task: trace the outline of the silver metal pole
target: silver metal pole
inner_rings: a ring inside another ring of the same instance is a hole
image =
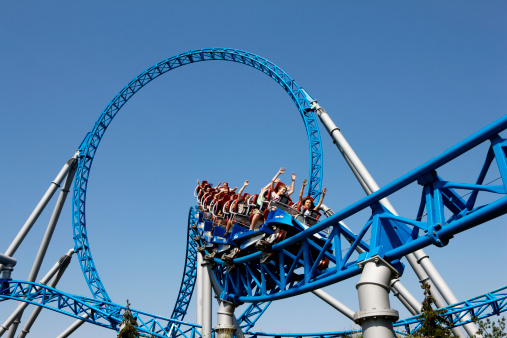
[[[76,170],[77,160],[76,158],[71,158],[73,159],[69,160],[71,168],[68,174],[64,185],[61,191],[54,209],[53,213],[49,222],[38,252],[28,279],[28,281],[32,282],[36,280],[39,271],[48,248],[50,242],[58,221],[66,199],[73,181]]]
[[[398,279],[392,279],[390,285],[390,289],[400,294],[400,297],[397,297],[401,300],[402,299],[406,302],[408,306],[406,306],[409,311],[410,311],[412,315],[416,315],[421,313],[422,305],[417,299],[415,299],[401,283]]]
[[[38,283],[46,285],[56,274],[59,270],[65,263],[66,257],[71,257],[74,252],[74,249],[72,249],[59,259],[59,260],[50,270]],[[9,330],[11,325],[23,312],[29,304],[25,302],[21,302],[18,306],[4,323],[0,327],[0,336],[2,336],[5,331]],[[15,330],[10,330],[10,332],[15,332]],[[36,290],[40,290],[39,286]]]
[[[436,287],[440,292],[448,304],[453,304],[458,303],[458,300],[450,289],[434,266],[429,259],[428,255],[424,254],[424,252],[415,252],[419,264],[426,270],[431,277],[432,275],[432,280]],[[463,325],[463,328],[467,333],[471,338],[476,335],[478,330],[477,326],[473,323],[468,323]],[[469,320],[472,318],[468,315],[463,317],[463,320]]]
[[[235,305],[227,301],[221,300],[217,314],[217,320],[218,324],[215,328],[216,338],[232,338],[233,334],[236,330],[236,326],[234,325],[233,320],[234,315]]]
[[[202,287],[203,265],[202,267],[203,258],[201,253],[197,251],[196,270],[197,268],[196,275],[196,324],[203,326],[203,296]],[[202,335],[202,328],[197,328],[198,332]]]
[[[318,116],[347,162],[361,185],[367,194],[370,194],[380,189],[377,184],[341,133],[339,128],[336,126],[327,113],[313,98],[311,104],[313,110],[317,112]],[[426,273],[435,284],[436,288],[442,295],[446,299],[451,299],[456,298],[441,276],[434,273],[436,269],[425,270],[423,266]],[[383,204],[386,208],[394,214],[398,215],[394,208],[386,198],[382,198],[379,202]],[[409,262],[413,269],[416,269],[417,264],[413,265],[414,258],[409,260]],[[470,322],[469,327],[473,327],[474,333],[478,330],[475,324],[471,323]],[[424,251],[419,250],[409,255],[408,256],[413,255],[418,252],[421,255],[425,255]],[[439,279],[439,284],[435,283],[434,279]]]
[[[202,338],[212,338],[212,294],[210,278],[207,272],[211,269],[206,268],[209,266],[209,262],[203,259],[202,268],[202,304]]]
[[[61,266],[56,275],[51,281],[48,286],[52,288],[55,288],[63,275],[65,271],[70,263],[72,256],[75,252],[72,248],[66,255],[61,257],[59,262]],[[32,326],[43,308],[41,306],[37,306],[34,310],[19,334],[18,338],[23,338],[29,333]]]
[[[0,264],[7,266],[13,267],[17,264],[17,260],[11,257],[0,253]]]
[[[220,299],[220,295],[222,291],[215,278],[211,270],[209,265],[206,265],[208,275],[209,275],[211,283],[212,288],[218,303],[220,305],[221,300]],[[236,338],[244,338],[244,335],[235,316],[233,314],[232,320],[234,325],[236,329],[235,334]]]
[[[381,259],[375,257],[364,262],[362,275],[356,286],[358,292],[360,311],[354,315],[355,322],[362,326],[363,338],[392,338],[396,337],[393,328],[393,322],[399,318],[398,311],[390,308],[389,295],[389,285],[392,278],[392,272],[390,267]]]
[[[402,304],[406,307],[409,312],[413,315],[420,313],[421,306],[414,308],[411,305],[411,303],[420,304],[410,293],[402,284],[398,279],[395,279],[396,283],[399,287],[399,290],[393,288],[393,282],[391,282],[390,288],[394,296],[398,298]],[[327,217],[334,215],[334,211],[322,203],[321,208],[326,216]],[[344,222],[340,221],[341,225],[350,231],[353,232]],[[361,247],[357,246],[356,251],[360,254],[364,252],[364,251]],[[405,297],[409,298],[410,302],[405,299]],[[417,267],[421,270],[423,269],[420,266]],[[352,245],[352,240],[348,242]],[[402,290],[403,292],[398,291]]]
[[[57,189],[59,188],[61,183],[68,173],[73,162],[79,155],[79,150],[63,167],[43,197],[27,220],[5,253],[5,255],[12,257],[32,227]]]
[[[62,210],[71,185],[76,171],[77,160],[78,152],[66,163],[70,166],[65,183],[61,191],[45,233],[30,273],[28,279],[29,282],[34,282],[36,279],[46,253],[60,215]],[[13,337],[17,329],[17,325],[21,319],[24,309],[18,313],[18,318],[14,320],[13,324],[10,328],[7,338]]]
[[[74,332],[81,326],[86,322],[83,320],[77,320],[72,324],[56,338],[66,338],[72,334]],[[86,314],[82,316],[81,317],[86,319],[90,317],[88,314]]]
[[[347,317],[352,320],[354,320],[354,314],[355,312],[346,306],[342,303],[335,299],[330,295],[321,289],[317,289],[312,291],[312,293],[324,301],[343,314]]]

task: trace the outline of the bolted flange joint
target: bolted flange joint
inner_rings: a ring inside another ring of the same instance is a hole
[[[392,309],[376,309],[368,309],[357,312],[354,314],[353,319],[356,324],[361,325],[362,322],[367,319],[386,319],[394,322],[399,319],[399,311]]]

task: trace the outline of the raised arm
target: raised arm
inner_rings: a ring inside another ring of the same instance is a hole
[[[317,205],[313,210],[318,211],[322,203],[324,198],[327,191],[326,187],[325,189],[324,187],[321,194],[321,197],[318,204]]]
[[[269,187],[270,185],[271,191],[273,191],[274,187],[274,183],[279,181],[278,177],[280,175],[284,173],[285,172],[285,168],[281,167],[283,168],[280,168],[276,175],[275,175],[271,181]],[[275,180],[277,180],[278,178],[278,181]]]
[[[303,195],[303,193],[304,189],[308,182],[307,179],[304,179],[302,183],[302,186],[300,192],[299,199],[299,203],[301,207],[303,203],[302,199]]]
[[[200,182],[197,178],[197,183],[200,188],[202,189],[203,188],[203,184],[202,186]]]
[[[242,200],[242,195],[244,190],[247,185],[248,187],[249,181],[247,180],[246,179],[243,185],[238,193],[238,201]]]
[[[291,176],[292,183],[290,187],[286,193],[287,196],[289,196],[294,192],[295,186],[295,182],[296,176],[293,172]]]

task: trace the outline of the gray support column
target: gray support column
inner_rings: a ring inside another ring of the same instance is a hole
[[[374,258],[367,261],[363,262],[363,271],[360,279],[356,286],[358,292],[360,311],[354,315],[355,322],[362,326],[363,338],[392,338],[396,337],[393,328],[393,322],[399,318],[399,313],[395,310],[390,308],[389,295],[389,286],[392,276],[392,272],[389,266],[382,260],[378,258]]]
[[[210,276],[211,285],[215,294],[215,297],[220,306],[221,299],[220,301],[220,295],[222,291],[215,278],[211,270],[209,265],[207,265],[208,272],[209,278]],[[244,338],[244,335],[235,316],[233,316],[232,320],[234,325],[236,329],[235,334],[236,338]]]
[[[235,331],[236,331],[236,327],[233,322],[235,307],[235,305],[227,301],[221,300],[217,314],[217,318],[218,324],[215,328],[216,338],[232,338]]]
[[[324,301],[343,314],[347,317],[352,320],[354,320],[354,314],[355,312],[337,300],[321,289],[317,289],[312,291],[312,293]]]
[[[7,256],[11,256],[15,253],[19,246],[30,230],[35,222],[38,218],[53,195],[60,186],[61,183],[67,175],[74,161],[79,155],[79,151],[77,151],[73,158],[69,159],[63,167],[43,197],[27,220],[5,253]]]
[[[203,259],[202,268],[202,323],[202,338],[212,338],[212,296],[211,283],[210,278],[208,273],[209,269],[209,262],[204,260]]]
[[[29,282],[35,282],[53,234],[62,210],[71,185],[76,171],[77,160],[78,152],[77,154],[66,163],[70,169],[69,169],[65,183],[61,191],[45,233],[30,273],[28,279]],[[23,311],[19,311],[18,314],[18,318],[14,320],[13,324],[10,328],[7,338],[13,338],[17,329],[17,325],[22,317]]]
[[[202,308],[203,301],[202,284],[203,268],[202,264],[203,260],[203,255],[199,252],[197,252],[196,269],[196,324],[203,326],[203,306]],[[198,332],[202,335],[202,328],[198,328]]]
[[[412,315],[419,314],[422,306],[410,293],[402,284],[397,278],[391,282],[390,288],[394,296],[398,298],[400,301]],[[327,217],[334,215],[334,212],[329,208],[326,205],[322,204],[321,207]],[[355,250],[360,254],[365,251],[358,246]],[[340,222],[341,225],[347,229],[352,232],[352,231],[344,222]],[[423,272],[424,272],[420,266],[416,266]],[[392,287],[396,282],[397,288]],[[352,245],[352,240],[348,242]],[[411,304],[415,305],[416,307],[415,309]],[[411,301],[407,301],[408,298]]]
[[[28,281],[32,282],[36,280],[37,276],[50,243],[53,234],[60,216],[75,175],[77,162],[77,159],[73,158],[69,162],[71,167],[59,196],[52,215],[47,227],[45,234],[42,241],[38,252],[29,276]]]
[[[334,142],[337,146],[340,152],[347,162],[361,185],[367,194],[371,194],[379,189],[377,184],[341,133],[339,128],[336,126],[327,113],[313,98],[311,103],[313,111],[316,111],[323,124],[331,136]],[[446,298],[456,298],[445,282],[438,273],[437,269],[431,269],[429,270],[423,269],[425,272],[434,283],[438,291]],[[386,208],[394,214],[397,215],[397,214],[394,208],[386,198],[382,198],[379,202],[383,204]],[[474,332],[477,332],[477,326],[473,323],[467,324]],[[413,264],[414,259],[410,259],[409,262],[414,270],[418,269],[417,264]],[[425,255],[422,250],[415,251],[421,255]],[[438,286],[434,279],[438,279],[439,283]],[[406,256],[408,258],[413,253]],[[433,273],[437,271],[437,275]],[[431,293],[436,295],[436,292]]]
[[[417,299],[415,299],[401,283],[398,279],[393,279],[390,284],[390,288],[393,292],[393,294],[398,293],[398,298],[405,306],[411,313],[412,315],[416,315],[421,313],[422,305]]]
[[[420,251],[414,253],[417,258],[418,262],[431,277],[433,282],[444,298],[447,304],[451,305],[459,302],[458,300],[445,282],[430,260],[429,261],[429,256],[420,250]],[[473,323],[468,323],[463,325],[463,328],[467,333],[471,338],[476,334],[478,330],[477,326]],[[463,320],[469,320],[472,318],[468,315],[463,317]]]
[[[0,336],[2,336],[8,329],[11,333],[16,331],[13,329],[9,330],[10,327],[15,321],[23,312],[29,304],[24,302],[20,302],[18,306],[4,323],[0,327]],[[56,274],[65,263],[67,255],[69,258],[74,253],[74,249],[71,250],[59,259],[59,260],[50,270],[38,283],[46,285]]]
[[[72,324],[56,338],[66,338],[72,334],[74,332],[81,326],[86,322],[83,320],[77,320]],[[80,317],[88,319],[90,315],[86,314]]]
[[[51,281],[48,286],[52,288],[55,288],[63,275],[65,271],[70,263],[72,255],[76,252],[72,249],[65,255],[61,257],[59,262],[61,266],[56,275]],[[29,333],[32,326],[43,308],[41,306],[37,306],[34,310],[19,334],[18,338],[23,338]]]

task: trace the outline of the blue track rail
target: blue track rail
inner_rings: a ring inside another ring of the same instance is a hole
[[[171,318],[177,320],[183,320],[187,312],[191,297],[194,289],[196,277],[197,251],[197,243],[191,239],[197,235],[196,231],[191,226],[197,223],[196,215],[197,211],[195,207],[191,207],[189,211],[188,219],[187,242],[185,266],[177,301],[176,302],[172,313]]]
[[[73,192],[73,209],[72,216],[74,241],[83,274],[94,298],[110,302],[111,300],[100,278],[93,260],[87,233],[85,211],[87,186],[92,163],[99,144],[105,132],[115,116],[127,101],[144,86],[161,75],[179,67],[205,61],[228,61],[243,64],[258,70],[269,76],[285,90],[295,104],[305,125],[309,142],[310,156],[310,175],[309,194],[314,196],[319,193],[322,185],[322,149],[320,135],[317,122],[304,91],[280,68],[269,61],[257,55],[236,49],[218,48],[212,48],[191,51],[176,55],[160,62],[141,73],[120,91],[104,110],[95,124],[91,132],[87,134],[80,147],[81,152]]]
[[[374,257],[385,260],[398,270],[400,276],[403,272],[403,266],[399,260],[405,255],[430,245],[445,246],[454,235],[507,213],[507,141],[498,134],[507,128],[507,115],[404,176],[365,198],[340,211],[308,229],[273,246],[274,260],[269,264],[259,264],[261,253],[257,252],[234,260],[236,268],[227,274],[223,260],[215,259],[217,266],[214,271],[224,290],[223,298],[237,302],[249,302],[270,301],[297,295],[341,281],[361,273],[361,262]],[[484,163],[474,182],[469,183],[455,182],[441,178],[437,172],[438,168],[484,142],[489,143]],[[378,201],[413,183],[418,183],[423,188],[418,215],[407,217],[394,215],[381,205]],[[338,222],[367,209],[370,215],[356,236]],[[494,160],[498,165],[502,184],[488,185],[483,182]],[[313,235],[329,227],[331,232],[324,244],[316,245]],[[291,222],[290,216],[281,213],[272,218],[272,224]],[[488,200],[494,200],[484,205],[477,205],[478,193],[487,195]],[[328,269],[319,270],[318,266],[325,257],[331,262]],[[358,256],[354,251],[359,246],[366,251]],[[469,193],[466,201],[456,190]],[[371,238],[370,243],[365,243],[367,233]],[[425,211],[427,215],[424,222],[422,218]]]
[[[127,308],[113,303],[68,294],[41,284],[23,281],[9,280],[0,280],[0,301],[11,299],[29,303],[33,305],[37,305],[77,319],[83,320],[89,323],[117,331],[122,320],[122,313]],[[133,316],[138,322],[137,330],[146,336],[165,337],[182,336],[186,338],[192,338],[201,335],[196,331],[200,326],[195,324],[191,324],[176,320],[154,315],[133,309],[130,309]],[[88,318],[83,318],[82,315],[88,315]]]
[[[71,295],[44,285],[24,281],[6,280],[0,280],[0,301],[13,300],[25,302],[38,306],[109,329],[117,330],[122,318],[121,314],[125,307],[84,297]],[[494,315],[498,315],[507,311],[507,286],[471,299],[443,308],[446,312],[445,316],[449,322],[457,326],[464,324],[469,321],[459,322],[467,315],[480,319]],[[181,336],[190,338],[199,336],[197,329],[201,326],[149,314],[135,309],[131,309],[133,315],[140,324],[137,328],[139,332],[157,337],[164,337]],[[312,333],[294,333],[288,334],[257,332],[249,332],[245,330],[247,336],[280,337],[322,337],[326,338],[341,337],[359,331],[347,331]],[[416,316],[395,322],[393,327],[404,328],[407,333],[416,331],[420,324],[420,318]],[[85,313],[90,318],[82,318]]]

